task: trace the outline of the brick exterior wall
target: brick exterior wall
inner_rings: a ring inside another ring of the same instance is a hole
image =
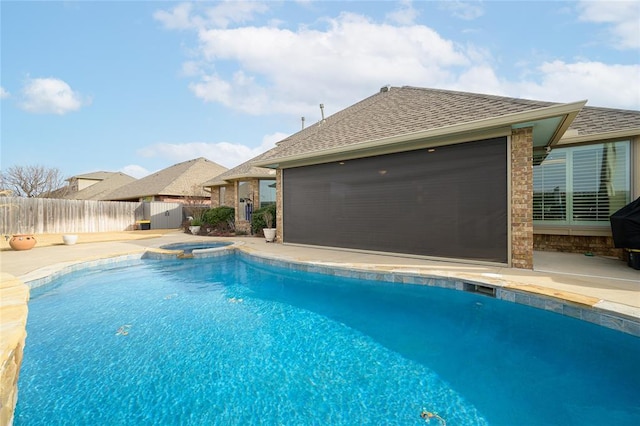
[[[528,128],[513,130],[511,137],[511,264],[513,268],[533,269],[533,162],[532,158],[533,152],[533,128]]]
[[[564,252],[577,253],[592,253],[595,255],[615,257],[622,260],[626,260],[624,249],[615,249],[612,236],[587,236],[565,235],[534,234],[534,249],[542,251]]]
[[[212,208],[220,207],[219,198],[220,191],[220,187],[212,187],[211,190],[210,203]]]

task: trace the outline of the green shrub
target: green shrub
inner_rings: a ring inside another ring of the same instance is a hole
[[[265,207],[255,210],[252,215],[251,226],[252,232],[258,234],[262,233],[262,229],[266,228],[267,225],[263,216],[263,212],[267,211],[271,213],[273,218],[273,226],[275,226],[276,220],[276,205],[270,205]]]
[[[203,222],[208,224],[214,227],[222,224],[226,225],[230,222],[234,222],[235,214],[235,209],[231,207],[226,206],[218,207],[206,210],[203,216]]]

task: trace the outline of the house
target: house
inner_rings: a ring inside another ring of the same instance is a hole
[[[257,161],[263,156],[261,155],[227,171],[203,184],[205,190],[210,191],[211,207],[226,206],[235,207],[235,224],[236,230],[251,233],[251,217],[254,210],[276,203],[276,170],[252,166],[253,162]]]
[[[285,243],[370,251],[532,268],[534,248],[620,254],[613,246],[608,215],[640,195],[640,112],[588,107],[585,102],[557,103],[434,89],[385,86],[379,92],[279,142],[277,146],[245,166],[276,170],[278,240]]]
[[[119,188],[136,180],[135,178],[120,172],[110,172],[100,171],[97,172],[74,176],[68,179],[69,184],[62,198],[80,200],[105,200],[108,195]]]
[[[108,195],[108,200],[117,201],[149,201],[178,202],[183,203],[188,202],[202,204],[209,204],[210,197],[209,193],[203,190],[203,183],[215,176],[219,175],[228,169],[205,158],[201,157],[195,159],[176,164],[145,177],[137,180],[119,188]]]

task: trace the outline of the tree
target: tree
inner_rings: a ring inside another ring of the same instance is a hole
[[[30,166],[12,166],[7,169],[0,172],[0,189],[5,190],[10,190],[15,196],[19,196],[31,198],[48,198],[59,197],[63,195],[67,186],[63,177],[59,169],[55,168],[50,168],[39,165],[32,165]]]

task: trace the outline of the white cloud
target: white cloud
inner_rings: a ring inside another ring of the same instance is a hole
[[[122,167],[119,171],[135,178],[139,179],[148,175],[152,173],[145,168],[141,166],[133,164]]]
[[[83,106],[90,103],[89,99],[83,99],[82,95],[73,91],[69,85],[62,80],[54,78],[35,78],[33,79],[28,79],[22,91],[22,100],[20,105],[25,111],[36,113],[49,113],[61,115],[78,110]]]
[[[175,143],[157,143],[139,150],[138,154],[144,157],[159,157],[169,160],[173,163],[185,161],[200,157],[204,157],[228,168],[232,168],[274,147],[275,143],[287,137],[285,133],[274,133],[264,137],[262,142],[259,147],[252,148],[245,145],[226,142],[211,143],[207,142]]]
[[[580,13],[579,18],[581,21],[609,24],[614,46],[619,49],[636,49],[640,48],[640,3],[637,1],[581,1],[578,7]]]
[[[402,25],[409,25],[414,23],[419,14],[417,10],[413,6],[411,0],[404,0],[400,2],[400,7],[396,10],[392,12],[388,13],[386,17],[388,21]]]
[[[450,12],[453,17],[469,21],[476,19],[484,14],[484,7],[480,1],[468,1],[448,0],[450,1],[441,2],[440,7]]]
[[[202,9],[197,4],[187,3],[183,3],[179,4],[170,11],[159,10],[154,13],[153,17],[164,25],[168,29],[177,29],[181,30],[190,29],[201,29],[207,27],[222,28],[226,28],[233,23],[242,23],[250,21],[254,19],[255,15],[266,12],[268,8],[266,4],[254,1],[246,1],[229,0],[218,2],[215,6]],[[195,5],[198,10],[194,10]]]
[[[394,82],[401,78],[401,84],[439,85],[450,80],[452,74],[446,68],[468,65],[468,60],[464,49],[445,39],[426,26],[416,25],[398,27],[387,24],[378,24],[360,15],[344,13],[335,18],[327,20],[327,30],[301,28],[296,31],[271,27],[243,27],[232,29],[212,29],[199,31],[200,47],[203,60],[212,63],[227,61],[237,63],[237,69],[225,72],[220,66],[216,73],[202,76],[200,80],[191,84],[190,88],[196,96],[208,102],[218,102],[230,108],[253,114],[276,113],[303,113],[321,101],[337,106],[347,106],[358,95],[371,93],[371,88]]]
[[[0,86],[0,99],[4,99],[10,97],[10,93],[6,91],[3,87]]]
[[[522,97],[552,101],[567,102],[588,99],[588,106],[609,106],[614,105],[619,108],[634,109],[640,108],[640,93],[636,90],[632,90],[633,82],[637,82],[640,74],[640,65],[611,65],[598,62],[586,62],[566,63],[561,61],[545,62],[538,68],[539,82],[528,81],[516,85]]]
[[[280,113],[307,117],[309,123],[319,116],[318,103],[325,103],[327,116],[375,92],[380,87],[387,84],[442,88],[545,100],[571,101],[588,98],[590,105],[626,108],[640,108],[639,96],[628,89],[630,82],[637,81],[637,67],[604,63],[582,59],[571,62],[555,62],[537,63],[527,56],[527,72],[511,82],[503,77],[500,63],[486,47],[472,44],[460,44],[445,38],[428,26],[414,23],[415,17],[412,3],[403,3],[383,24],[363,15],[345,12],[333,17],[319,19],[311,26],[302,25],[293,29],[270,25],[225,27],[229,23],[251,18],[257,9],[236,14],[222,14],[227,21],[214,22],[212,16],[221,10],[217,7],[206,9],[207,3],[199,3],[197,11],[190,6],[187,14],[174,12],[176,22],[174,26],[190,27],[196,31],[199,43],[190,52],[196,52],[183,67],[183,75],[190,79],[189,88],[197,98],[248,114],[259,115]],[[483,2],[447,2],[450,11],[472,20],[485,12]],[[520,63],[523,58],[511,58],[513,63]],[[611,16],[605,22],[614,22]],[[223,7],[233,7],[233,2]]]

